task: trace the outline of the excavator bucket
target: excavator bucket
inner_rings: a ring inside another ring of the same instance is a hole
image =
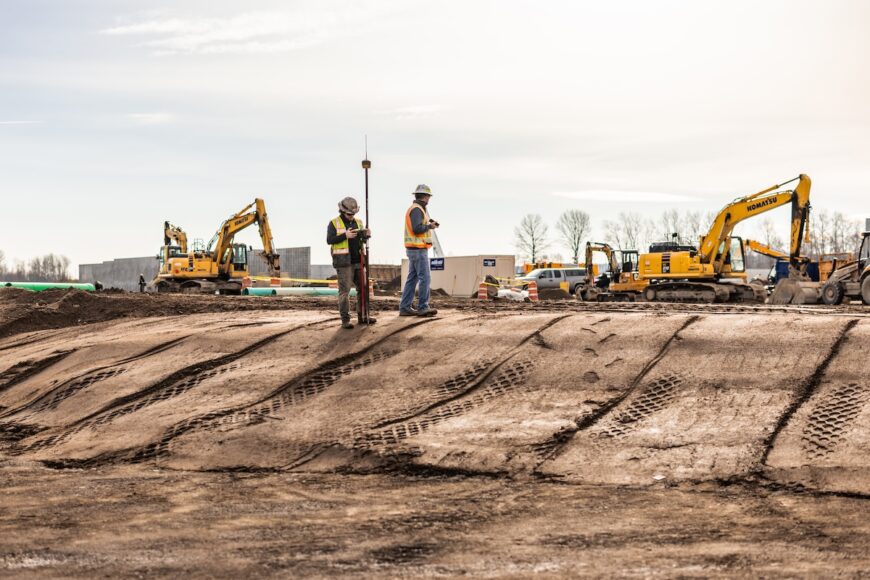
[[[792,279],[782,279],[777,284],[774,290],[766,302],[769,304],[816,304],[820,303],[821,293],[821,284],[817,282]]]

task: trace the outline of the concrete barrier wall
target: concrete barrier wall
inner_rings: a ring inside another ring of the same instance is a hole
[[[292,278],[310,278],[311,269],[310,258],[310,247],[297,247],[295,248],[280,248],[276,251],[280,254],[281,272],[285,275]],[[268,275],[268,266],[261,254],[262,250],[255,249],[253,253],[249,256],[249,272],[253,275]]]
[[[105,288],[119,288],[130,291],[138,290],[138,282],[140,274],[144,275],[146,281],[150,281],[158,273],[159,263],[155,256],[147,257],[125,258],[105,261],[101,263],[79,265],[79,278],[80,282],[93,283],[97,281],[103,284]]]

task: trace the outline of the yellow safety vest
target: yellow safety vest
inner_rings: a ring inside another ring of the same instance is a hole
[[[346,237],[344,240],[336,244],[331,245],[331,254],[336,255],[349,254],[349,241]],[[337,235],[346,234],[346,229],[341,215],[331,221],[336,230]],[[363,225],[361,220],[357,218],[354,219],[358,230],[363,230]]]
[[[423,223],[428,225],[429,219],[428,213],[425,208],[419,204],[414,202],[406,212],[405,225],[404,244],[406,248],[411,248],[426,249],[432,247],[432,239],[431,230],[427,230],[424,234],[420,235],[414,233],[412,226],[411,213],[415,208],[419,208],[423,213]]]

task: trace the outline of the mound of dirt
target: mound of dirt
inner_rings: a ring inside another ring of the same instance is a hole
[[[334,308],[336,300],[296,297],[289,299],[281,297],[264,299],[259,297],[134,293],[119,292],[97,293],[66,289],[35,292],[13,288],[2,288],[0,292],[0,338],[31,331],[54,329],[119,319],[183,315],[214,312],[235,312],[269,310],[318,309]]]
[[[316,472],[434,472],[542,477],[583,484],[643,485],[766,478],[776,483],[860,494],[870,491],[870,399],[860,387],[870,332],[870,318],[776,314],[742,315],[534,311],[494,315],[453,311],[434,319],[404,318],[386,313],[373,328],[339,329],[333,313],[324,311],[262,312],[242,317],[200,313],[170,320],[126,320],[81,331],[77,327],[35,336],[0,347],[0,439],[9,454],[57,467],[94,467],[146,462],[183,470],[227,471],[276,470]],[[68,296],[57,307],[101,298]]]

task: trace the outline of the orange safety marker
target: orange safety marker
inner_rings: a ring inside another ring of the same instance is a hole
[[[280,278],[270,278],[270,287],[279,287],[281,286],[281,282]]]
[[[242,288],[250,288],[252,284],[251,278],[246,276],[242,278]]]
[[[530,281],[528,285],[528,297],[531,302],[539,302],[537,283],[534,281]]]
[[[477,298],[481,300],[487,300],[488,298],[487,284],[485,282],[481,282],[479,285],[478,295]]]

